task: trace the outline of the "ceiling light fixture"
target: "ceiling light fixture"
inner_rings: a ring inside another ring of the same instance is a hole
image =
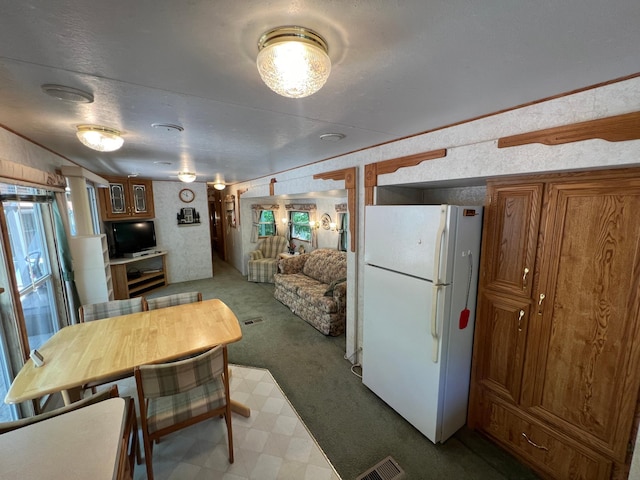
[[[75,88],[62,85],[50,84],[45,84],[40,87],[45,93],[57,99],[79,103],[91,103],[95,100],[92,94]]]
[[[219,190],[224,190],[226,187],[227,186],[223,183],[214,183],[213,185],[214,189]]]
[[[195,181],[196,179],[196,174],[192,172],[179,172],[177,176],[179,180],[185,183],[191,183]]]
[[[122,147],[124,140],[118,130],[106,127],[94,125],[78,125],[76,134],[78,138],[83,144],[92,149],[102,152],[109,152],[117,150]]]
[[[331,61],[328,55],[328,47],[326,41],[317,33],[310,29],[297,26],[283,26],[265,32],[258,41],[259,52],[257,58],[257,65],[261,78],[270,89],[283,96],[291,98],[303,98],[316,92],[324,85],[328,78],[331,70]]]

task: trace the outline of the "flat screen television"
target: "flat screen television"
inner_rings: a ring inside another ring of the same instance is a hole
[[[156,247],[156,240],[154,223],[151,219],[147,221],[117,222],[111,222],[111,236],[113,243],[113,256],[118,257],[122,257],[126,254],[141,252]]]

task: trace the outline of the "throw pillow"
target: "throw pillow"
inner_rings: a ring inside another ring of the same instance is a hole
[[[335,280],[329,285],[329,288],[325,291],[324,296],[333,296],[333,292],[335,288],[335,286],[347,280],[346,278],[343,278]]]

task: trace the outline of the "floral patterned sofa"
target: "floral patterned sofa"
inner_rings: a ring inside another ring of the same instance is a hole
[[[337,336],[345,332],[346,304],[346,252],[330,249],[317,249],[312,252],[282,259],[280,265],[281,272],[274,275],[275,288],[274,293],[275,298],[290,308],[293,312],[325,335]]]

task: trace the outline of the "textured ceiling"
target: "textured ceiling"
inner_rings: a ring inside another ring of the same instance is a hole
[[[249,180],[562,93],[640,72],[640,2],[636,0],[540,0],[282,1],[69,0],[1,1],[0,9],[0,124],[99,174],[135,174],[159,180],[174,179],[179,170],[196,170],[199,181],[212,181],[221,176],[228,183]],[[306,26],[324,35],[329,45],[333,71],[326,85],[315,95],[302,99],[287,99],[272,92],[261,81],[255,65],[258,37],[272,27],[291,24]],[[97,153],[80,144],[75,137],[75,125],[92,122],[122,130],[126,145],[115,153]],[[94,103],[76,104],[51,98],[43,93],[40,85],[49,83],[76,87],[94,94]],[[339,142],[320,141],[320,135],[331,131],[347,135]],[[181,133],[152,127],[153,123],[177,124],[185,129]]]

